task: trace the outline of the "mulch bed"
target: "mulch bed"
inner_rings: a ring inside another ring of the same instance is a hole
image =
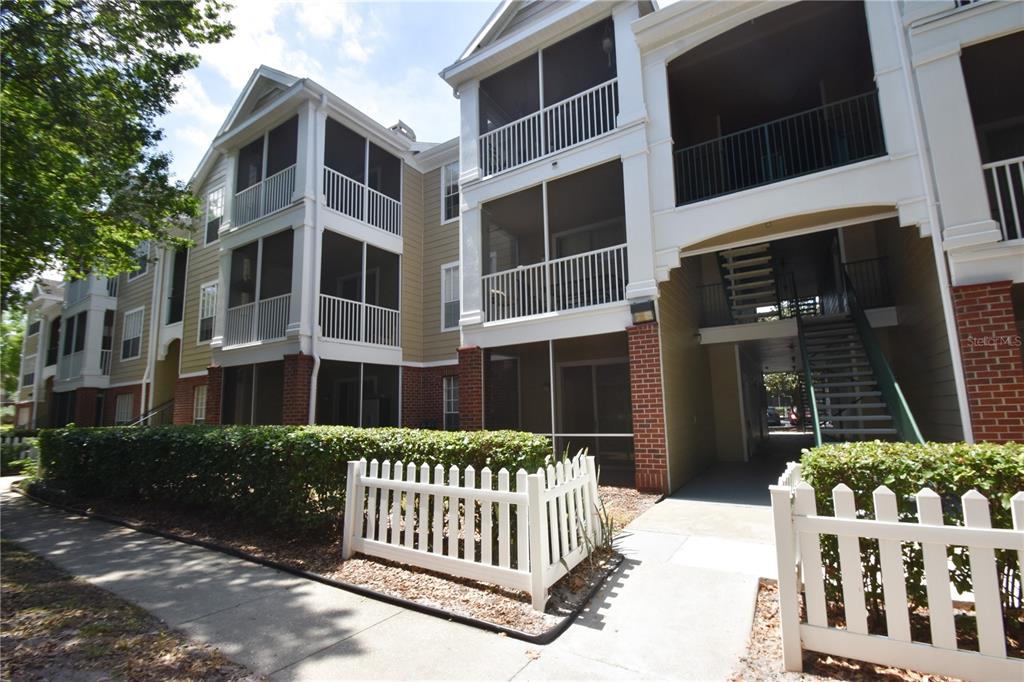
[[[447,611],[454,614],[483,620],[531,635],[539,635],[555,627],[586,601],[593,589],[615,570],[619,562],[618,554],[596,551],[593,560],[585,560],[552,587],[546,611],[542,614],[532,609],[529,594],[471,580],[457,578],[415,567],[358,555],[347,561],[341,561],[341,532],[319,537],[286,537],[223,519],[212,519],[203,513],[158,505],[93,499],[72,499],[34,484],[31,490],[33,495],[190,539],[214,543],[332,579]],[[619,529],[656,502],[660,497],[630,490],[602,487],[598,488],[615,528]]]
[[[741,658],[739,667],[732,680],[801,680],[806,679],[867,681],[876,680],[945,682],[958,679],[880,665],[808,651],[803,652],[803,673],[786,672],[783,666],[781,632],[778,610],[778,589],[776,581],[761,578],[747,654]],[[958,648],[977,651],[976,635],[966,622],[970,617],[961,609],[957,616]],[[1007,640],[1009,656],[1023,657],[1021,630],[1024,625],[1011,619]],[[929,641],[926,611],[911,612],[911,629],[914,641]],[[842,607],[832,604],[829,608],[829,624],[842,626]],[[876,632],[878,627],[870,627],[871,632]]]
[[[82,580],[77,579],[45,560],[5,540],[2,544],[3,568],[0,580],[3,656],[0,660],[0,678],[7,680],[95,680],[118,679],[143,680],[252,680],[261,679],[244,667],[229,660],[213,648],[191,642],[142,609]]]

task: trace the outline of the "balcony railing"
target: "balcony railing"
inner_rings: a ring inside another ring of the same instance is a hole
[[[245,225],[292,204],[295,185],[296,165],[294,164],[266,178],[266,179],[235,194],[233,208],[233,225],[238,226]]]
[[[65,305],[70,306],[82,300],[89,293],[89,278],[84,278],[71,281],[66,285],[65,296]]]
[[[483,176],[490,176],[528,163],[615,130],[619,108],[616,78],[601,84],[484,134],[479,137],[480,168]]]
[[[993,218],[999,222],[1004,240],[1024,238],[1024,185],[1024,156],[984,164],[982,165],[991,206]]]
[[[848,164],[884,155],[885,147],[877,90],[773,121],[679,150],[674,153],[677,205],[682,205]]]
[[[228,309],[225,324],[225,347],[263,341],[275,340],[284,338],[288,322],[291,294],[286,294],[233,307]]]
[[[100,369],[102,375],[110,375],[111,370],[112,352],[111,350],[100,349]]]
[[[58,378],[62,380],[72,379],[81,375],[85,352],[82,350],[61,357],[58,364]]]
[[[621,245],[486,275],[482,277],[484,311],[488,322],[597,306],[624,300],[628,278],[626,245]]]
[[[324,294],[320,294],[319,322],[322,338],[328,340],[357,342],[392,347],[400,347],[400,311],[392,309]]]
[[[395,235],[402,236],[402,203],[330,168],[324,167],[324,191],[323,200],[326,207]]]

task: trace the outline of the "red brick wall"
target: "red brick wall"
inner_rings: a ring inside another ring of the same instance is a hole
[[[443,377],[461,374],[458,364],[438,367],[402,367],[402,426],[414,428],[443,428]]]
[[[132,385],[106,389],[104,398],[103,417],[103,424],[113,426],[116,414],[116,404],[117,396],[125,394],[133,394],[132,407],[132,421],[136,420],[142,413],[144,407],[143,402],[143,398],[142,383]],[[79,393],[78,401],[82,401],[82,395]]]
[[[207,386],[208,384],[207,395],[206,420],[207,424],[221,424],[221,417],[223,368],[219,366],[210,366],[208,369]]]
[[[195,376],[197,377],[180,378],[176,381],[174,398],[173,415],[173,421],[174,425],[194,423],[194,391],[197,386],[207,385],[208,376]]]
[[[659,324],[653,322],[626,328],[628,342],[636,475],[636,486],[638,490],[661,493],[668,493],[667,452],[660,357]]]
[[[481,348],[475,346],[471,347],[462,347],[458,349],[459,359],[460,425],[461,430],[479,430],[483,428],[483,352]]]
[[[1024,441],[1024,363],[1022,359],[1021,338],[1016,330],[1010,281],[953,287],[953,298],[973,433],[976,441]]]
[[[282,424],[309,424],[309,409],[311,385],[314,360],[312,356],[300,353],[284,356],[282,410]]]

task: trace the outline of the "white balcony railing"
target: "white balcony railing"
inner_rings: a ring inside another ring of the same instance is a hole
[[[80,376],[84,360],[85,350],[72,353],[61,357],[58,364],[58,378],[62,380],[68,380]]]
[[[296,165],[293,164],[266,179],[235,194],[233,209],[233,225],[240,226],[247,224],[287,206],[292,203],[295,185]]]
[[[616,78],[603,83],[480,136],[479,147],[481,172],[485,177],[517,167],[589,140],[614,130],[619,108]]]
[[[484,312],[488,321],[496,321],[597,306],[624,300],[628,274],[626,245],[621,245],[486,275],[482,277]]]
[[[111,350],[107,350],[101,349],[100,354],[100,369],[102,375],[110,375],[111,370],[112,352]]]
[[[999,221],[1003,240],[1024,238],[1024,185],[1024,156],[984,164],[982,166],[992,206],[993,218]]]
[[[70,306],[82,300],[88,293],[90,280],[86,278],[71,281],[66,284],[64,306]]]
[[[398,310],[350,300],[321,293],[319,321],[322,338],[328,340],[359,342],[390,347],[400,347],[400,314]]]
[[[228,309],[225,324],[225,347],[245,344],[257,341],[268,341],[284,338],[289,317],[291,293],[233,307]]]
[[[330,168],[324,167],[323,204],[328,208],[400,237],[402,233],[402,203]]]

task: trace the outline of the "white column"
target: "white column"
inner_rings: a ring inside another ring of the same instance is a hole
[[[222,248],[219,253],[218,286],[218,295],[213,336],[211,340],[211,347],[219,348],[223,345],[228,302],[229,297],[228,284],[230,280],[231,258],[231,250]]]
[[[309,313],[313,310],[312,299],[315,294],[313,280],[308,271],[314,270],[313,260],[316,256],[314,249],[316,230],[312,224],[297,225],[293,230],[293,242],[289,318],[286,332],[287,336],[299,335],[303,353],[311,353],[310,340],[314,322]]]
[[[296,165],[296,175],[293,202],[304,198],[313,200],[316,196],[316,168],[317,154],[316,143],[317,117],[318,113],[313,102],[308,102],[298,110]]]
[[[476,80],[459,86],[460,114],[461,121],[460,132],[460,184],[476,180],[480,177],[478,143],[479,133],[479,85]]]
[[[481,278],[483,258],[482,247],[482,217],[480,204],[469,205],[463,204],[460,223],[460,305],[461,309],[460,322],[462,326],[478,324],[483,322]]]
[[[627,243],[628,282],[626,293],[627,299],[656,298],[658,293],[654,267],[653,226],[651,212],[651,204],[648,183],[648,155],[646,151],[641,151],[622,157],[623,171],[623,186]]]
[[[644,102],[641,57],[640,51],[630,25],[631,22],[639,18],[639,5],[635,3],[626,3],[618,6],[613,12],[615,44],[617,83],[619,102],[618,126],[621,127],[635,121],[643,121],[647,115]]]
[[[922,110],[942,215],[944,248],[948,249],[1000,241],[1001,235],[998,224],[992,219],[981,166],[981,160],[958,49],[941,57],[916,63],[916,71]]]
[[[648,161],[650,185],[650,200],[654,211],[670,210],[675,207],[675,193],[673,155],[673,146],[667,68],[665,59],[654,59],[643,64],[643,84],[648,116],[647,135],[649,152]]]
[[[237,159],[238,155],[237,152],[227,153],[225,168],[226,177],[225,196],[224,215],[221,222],[220,231],[230,228],[233,224],[233,211],[234,199],[236,191]]]
[[[100,363],[100,352],[102,345],[102,337],[104,309],[96,306],[99,300],[95,297],[90,297],[87,312],[86,331],[82,369],[82,377],[97,377],[101,376]],[[151,321],[146,319],[143,323],[147,324]]]

